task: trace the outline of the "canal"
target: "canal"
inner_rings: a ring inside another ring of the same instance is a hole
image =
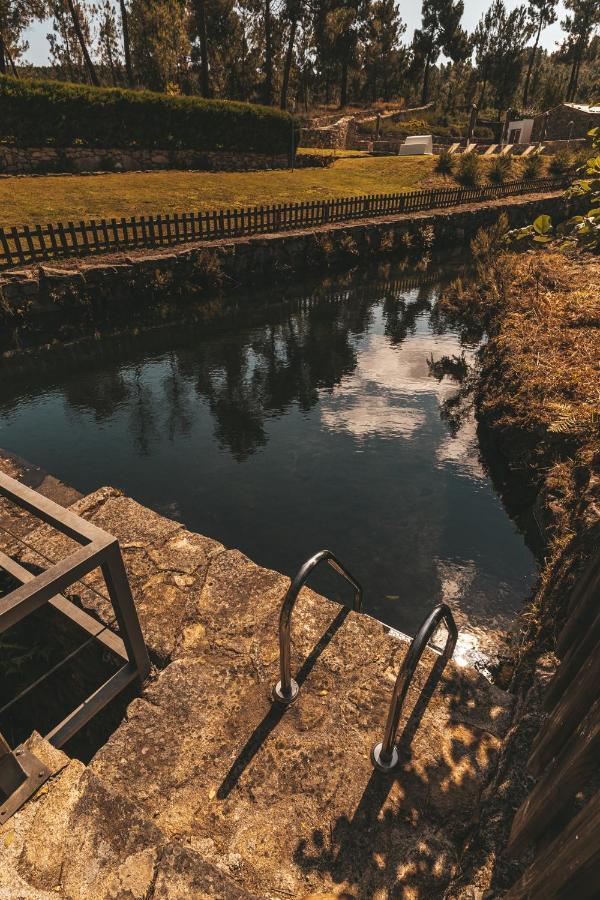
[[[463,657],[473,660],[494,650],[497,637],[511,627],[536,575],[535,558],[496,492],[482,456],[473,414],[458,392],[482,338],[444,320],[434,306],[444,283],[455,273],[452,267],[423,273],[389,266],[306,284],[283,297],[279,289],[178,311],[158,309],[124,322],[118,336],[99,326],[96,338],[6,360],[0,370],[0,447],[22,456],[85,493],[107,483],[190,528],[243,551],[257,563],[292,575],[306,557],[325,546],[336,553],[364,585],[367,612],[411,635],[434,603],[445,598],[458,613]],[[336,598],[339,587],[333,575],[315,585]]]

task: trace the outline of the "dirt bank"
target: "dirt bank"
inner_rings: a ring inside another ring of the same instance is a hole
[[[505,676],[516,696],[515,716],[496,776],[487,791],[479,826],[467,849],[468,865],[448,896],[471,896],[472,886],[502,892],[513,883],[525,860],[511,860],[505,850],[513,814],[532,784],[524,770],[532,739],[540,722],[540,693],[556,667],[555,640],[564,619],[571,588],[584,567],[600,537],[600,431],[599,427],[600,341],[600,260],[592,256],[536,251],[520,254],[493,253],[494,236],[482,240],[474,249],[481,254],[478,284],[466,290],[456,284],[444,301],[447,308],[470,305],[474,315],[485,322],[489,335],[477,389],[476,403],[479,423],[514,472],[519,472],[533,488],[533,513],[543,540],[544,553],[539,582],[513,636],[513,660]]]

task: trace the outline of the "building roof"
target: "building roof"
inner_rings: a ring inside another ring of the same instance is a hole
[[[570,108],[589,114],[596,115],[600,115],[600,106],[596,105],[591,105],[571,103],[564,103],[564,105]]]

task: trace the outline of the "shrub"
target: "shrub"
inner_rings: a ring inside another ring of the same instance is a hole
[[[573,168],[574,163],[572,154],[567,150],[559,150],[553,157],[549,166],[549,172],[553,175],[560,175],[565,174]]]
[[[490,165],[488,172],[488,178],[493,183],[500,184],[507,180],[510,174],[512,167],[512,161],[510,157],[506,156],[497,156]]]
[[[543,169],[543,162],[540,154],[536,154],[528,157],[524,160],[523,167],[523,177],[526,179],[533,179],[541,177]]]
[[[483,140],[494,140],[494,133],[490,127],[484,126],[476,126],[473,130],[473,138]]]
[[[481,177],[481,159],[475,152],[463,153],[459,158],[457,179],[460,183],[466,186],[476,186],[480,183]]]
[[[211,100],[113,88],[101,88],[47,81],[31,81],[0,76],[0,139],[8,139],[22,146],[51,146],[64,147],[80,144],[98,147],[130,147],[241,151],[273,154],[287,152],[291,142],[292,117],[275,109],[245,103]]]
[[[451,174],[454,169],[455,160],[452,154],[447,149],[443,149],[439,154],[436,166],[436,170],[441,173],[447,174]]]

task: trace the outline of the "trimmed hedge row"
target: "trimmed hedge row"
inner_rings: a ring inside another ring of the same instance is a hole
[[[136,91],[114,88],[98,88],[52,81],[22,80],[0,75],[0,138],[24,146],[52,146],[65,147],[79,145],[109,148],[131,147],[242,151],[269,154],[285,153],[290,150],[293,122],[289,114],[271,108],[240,102],[209,100],[193,97],[176,97],[145,91]]]

